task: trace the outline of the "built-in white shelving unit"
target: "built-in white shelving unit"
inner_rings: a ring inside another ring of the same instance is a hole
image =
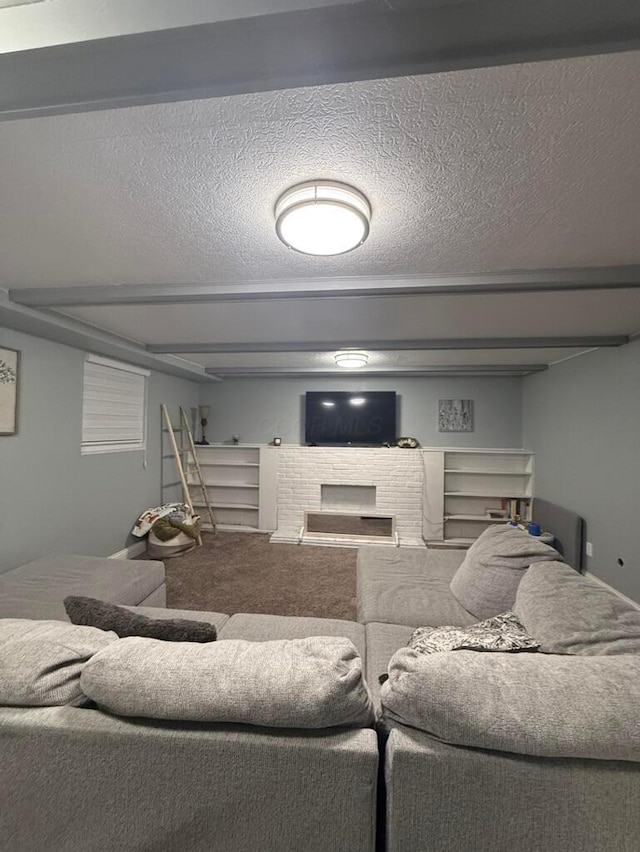
[[[490,524],[503,523],[516,514],[523,520],[529,520],[533,493],[533,454],[523,450],[495,449],[428,448],[422,451],[424,467],[423,536],[428,543],[457,547],[469,546]]]
[[[196,453],[206,487],[208,498],[213,508],[218,528],[248,531],[274,531],[277,526],[277,466],[278,448],[265,446],[242,444],[238,445],[211,444],[196,446]],[[196,485],[197,480],[191,475],[189,480],[194,506],[199,509],[204,506],[201,491]]]

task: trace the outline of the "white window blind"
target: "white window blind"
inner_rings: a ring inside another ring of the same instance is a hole
[[[84,367],[82,433],[82,453],[98,453],[145,449],[146,437],[146,383],[149,371],[118,362],[96,356],[87,356]]]

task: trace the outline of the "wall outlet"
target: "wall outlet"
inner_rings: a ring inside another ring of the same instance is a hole
[[[585,549],[587,558],[588,557],[593,557],[593,544],[587,540],[586,544],[586,548]]]

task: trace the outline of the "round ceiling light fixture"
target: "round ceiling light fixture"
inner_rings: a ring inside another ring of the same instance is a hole
[[[334,355],[334,359],[337,366],[347,369],[357,369],[365,366],[368,364],[369,356],[366,352],[353,350],[346,350],[337,353]]]
[[[280,196],[275,206],[276,230],[278,236],[285,245],[301,253],[319,256],[327,256],[343,254],[361,245],[368,237],[371,217],[371,207],[366,197],[356,189],[340,182],[324,180],[313,180],[293,186]]]

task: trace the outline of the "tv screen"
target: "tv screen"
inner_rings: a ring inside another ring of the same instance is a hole
[[[310,444],[345,444],[380,445],[394,442],[396,438],[396,393],[385,391],[339,392],[311,391],[306,393],[305,408],[305,443]]]

